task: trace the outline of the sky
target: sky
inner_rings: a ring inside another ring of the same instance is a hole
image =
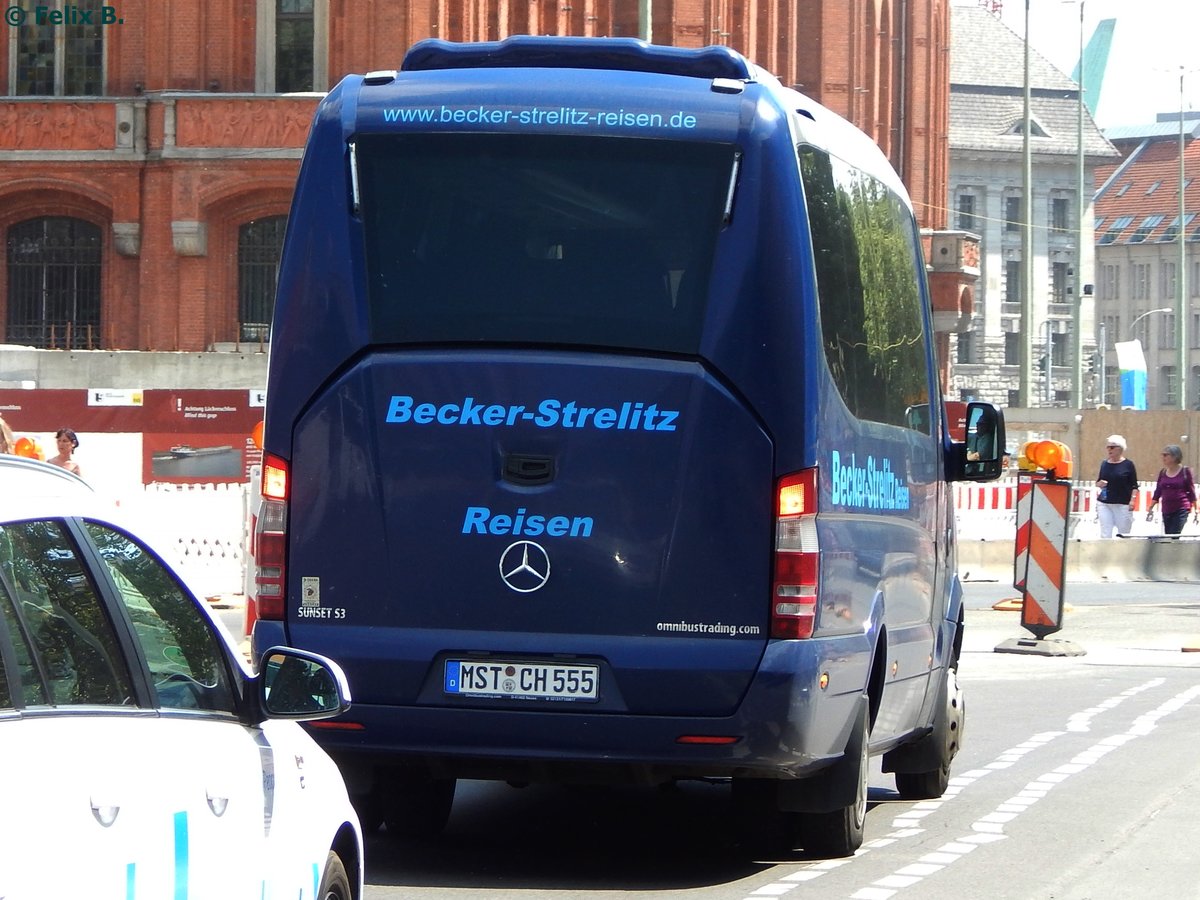
[[[1178,113],[1180,106],[1180,73],[1183,65],[1183,109],[1200,110],[1200,4],[1197,0],[1084,0],[1083,25],[1085,46],[1101,19],[1114,18],[1116,23],[1095,118],[1101,129],[1121,125],[1143,125],[1154,121],[1157,113]],[[1030,44],[1045,58],[1070,77],[1079,58],[1080,14],[1077,0],[1029,0]],[[1025,0],[1003,0],[1002,20],[1020,36],[1025,32]],[[955,5],[973,5],[971,0],[955,0]]]

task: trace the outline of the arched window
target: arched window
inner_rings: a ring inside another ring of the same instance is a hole
[[[269,333],[275,298],[276,280],[287,216],[276,216],[251,221],[240,226],[238,240],[238,307],[239,341],[269,341]]]
[[[100,227],[85,221],[67,217],[46,217],[18,223],[9,229],[7,239],[8,289],[7,341],[44,348],[90,348],[100,345],[101,267],[102,247]]]

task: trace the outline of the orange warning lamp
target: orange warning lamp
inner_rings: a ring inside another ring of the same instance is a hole
[[[1033,449],[1040,441],[1029,441],[1024,444],[1020,451],[1017,461],[1017,466],[1020,471],[1036,471],[1039,467],[1032,457]]]
[[[1045,470],[1058,478],[1071,478],[1073,469],[1072,455],[1068,446],[1061,442],[1052,440],[1044,440],[1025,446],[1026,454],[1033,463],[1039,468]]]
[[[264,420],[259,420],[254,426],[251,434],[252,442],[256,449],[262,450],[263,446],[264,426]]]
[[[37,442],[27,436],[22,436],[15,441],[13,451],[15,455],[21,456],[33,459],[44,460],[45,458]]]

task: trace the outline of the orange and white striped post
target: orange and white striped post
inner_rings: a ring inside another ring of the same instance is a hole
[[[1062,629],[1066,563],[1065,558],[1069,519],[1072,508],[1072,486],[1069,480],[1074,470],[1069,448],[1059,442],[1048,440],[1028,443],[1020,456],[1017,495],[1017,527],[1014,548],[1014,586],[1022,592],[1022,626],[1033,633],[1039,641]]]
[[[1018,590],[1024,590],[1026,573],[1033,493],[1032,488],[1033,481],[1043,479],[1045,475],[1039,474],[1026,475],[1022,473],[1018,475],[1016,514],[1016,532],[1014,544],[1014,572],[1013,587]]]
[[[1023,595],[1021,624],[1040,640],[1062,629],[1066,564],[1065,557],[1071,498],[1071,482],[1045,479],[1031,482],[1029,515],[1024,556],[1025,563],[1022,589]]]

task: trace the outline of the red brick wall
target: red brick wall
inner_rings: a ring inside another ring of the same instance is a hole
[[[315,98],[228,96],[255,90],[256,0],[176,0],[167,8],[152,0],[125,0],[119,7],[124,23],[107,31],[107,97],[83,100],[0,99],[0,230],[27,219],[52,215],[75,215],[101,227],[104,238],[101,334],[92,338],[107,349],[198,350],[237,339],[237,233],[239,225],[258,217],[285,214]],[[949,0],[664,0],[654,4],[653,39],[682,46],[730,45],[863,128],[888,152],[911,190],[923,227],[944,227],[946,219]],[[369,0],[330,0],[328,70],[331,87],[346,73],[399,67],[406,46],[425,37],[496,40],[518,33],[638,36],[638,0],[419,0],[402,4]],[[172,222],[204,222],[208,244],[202,256],[180,255],[172,238]],[[118,253],[112,224],[138,224],[141,244],[133,257]],[[7,283],[4,259],[0,258],[0,330],[6,321]],[[118,128],[120,114],[138,116],[136,142]],[[0,41],[0,80],[6,92],[10,41]],[[896,71],[901,51],[906,71]]]

